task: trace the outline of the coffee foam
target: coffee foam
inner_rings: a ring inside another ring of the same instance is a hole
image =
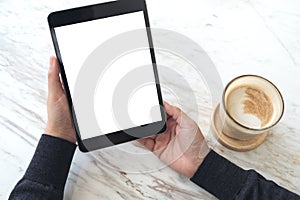
[[[257,129],[266,127],[271,120],[273,115],[273,105],[270,99],[263,90],[254,86],[248,85],[242,85],[231,90],[228,94],[226,100],[226,106],[229,113],[235,120],[246,127],[253,128]]]

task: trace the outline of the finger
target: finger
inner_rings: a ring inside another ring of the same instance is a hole
[[[167,131],[158,135],[157,136],[155,139],[155,144],[153,150],[154,151],[156,151],[164,148],[169,144],[171,136],[170,138],[170,131],[167,130]]]
[[[165,105],[170,105],[165,101],[163,101],[164,108],[167,106]],[[167,113],[166,114],[166,119],[168,120],[171,116]]]
[[[58,61],[57,61],[56,57],[51,56],[50,59],[50,65],[48,73],[48,88],[49,96],[56,96],[56,95],[60,96],[63,91],[63,90],[59,75]]]
[[[143,146],[151,151],[153,151],[153,150],[155,143],[154,139],[150,138],[142,138],[144,139],[139,139],[138,142],[143,145]]]
[[[165,101],[163,101],[163,105],[165,106],[170,104]]]
[[[176,135],[176,129],[178,126],[176,125],[178,125],[176,121],[172,118],[171,118],[167,121],[167,125],[169,130],[171,134],[170,139],[171,141]]]
[[[181,109],[180,109],[177,107],[171,105],[166,102],[164,102],[165,109],[167,114],[172,117],[175,121],[179,123],[181,118],[182,113]]]
[[[176,126],[177,122],[172,118],[169,118],[167,121],[167,128],[169,129],[170,127],[170,129],[175,126]]]
[[[169,104],[165,104],[165,107],[167,114],[171,116],[181,128],[194,128],[195,124],[195,122],[188,116],[179,108],[175,106],[173,106]]]

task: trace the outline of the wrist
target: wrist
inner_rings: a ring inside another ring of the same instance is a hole
[[[198,170],[201,165],[204,161],[207,156],[211,150],[207,145],[206,142],[202,147],[198,154],[197,159],[195,159],[193,170],[191,172],[189,178],[193,177]]]
[[[46,128],[45,133],[47,135],[48,135],[58,138],[68,141],[72,143],[76,144],[76,138],[74,133],[74,136],[72,136],[68,134],[61,134],[58,132],[52,131],[48,131]]]

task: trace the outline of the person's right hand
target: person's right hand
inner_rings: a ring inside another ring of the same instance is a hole
[[[185,175],[186,177],[191,178],[195,173],[199,167],[210,150],[199,128],[196,123],[178,108],[170,105],[164,101],[164,106],[166,111],[168,115],[167,126],[167,130],[163,133],[156,136],[143,139],[138,141],[151,151],[170,167],[181,174]]]

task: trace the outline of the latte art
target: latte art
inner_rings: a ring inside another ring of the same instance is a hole
[[[229,112],[236,121],[245,126],[252,128],[264,128],[271,120],[274,114],[274,110],[272,102],[268,95],[264,91],[258,87],[253,85],[243,85],[245,84],[232,88],[232,90],[228,93],[226,106]]]
[[[248,87],[247,87],[245,92],[246,94],[246,98],[243,103],[244,108],[243,106],[244,113],[249,114],[251,114],[257,117],[261,122],[261,127],[264,127],[271,119],[274,111],[273,106],[273,105],[270,99],[263,91],[256,88]]]

